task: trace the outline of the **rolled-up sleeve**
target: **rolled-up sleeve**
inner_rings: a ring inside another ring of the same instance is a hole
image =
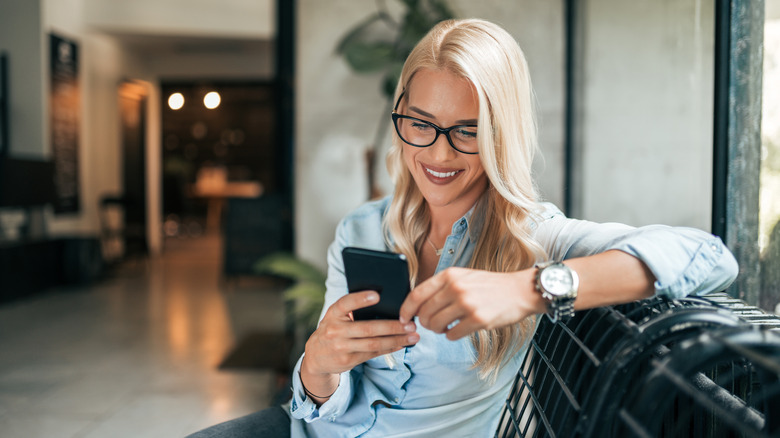
[[[305,393],[300,376],[300,370],[304,354],[299,359],[293,371],[292,380],[292,392],[293,396],[290,405],[290,412],[293,418],[301,419],[307,422],[312,422],[322,418],[333,420],[345,412],[354,395],[351,374],[348,370],[340,375],[339,386],[327,401],[318,407]],[[325,302],[320,316],[320,320],[324,317],[325,313],[330,306],[342,296],[346,294],[346,283],[340,251],[346,244],[348,231],[342,221],[337,228],[335,241],[329,246],[327,257],[328,267]]]
[[[637,228],[617,223],[597,223],[567,218],[554,206],[548,204],[536,228],[536,238],[545,248],[549,257],[554,260],[562,260],[596,254],[610,250],[619,250],[636,257],[646,264],[657,280],[654,285],[657,294],[678,298],[689,295],[703,294],[724,289],[734,281],[738,272],[737,263],[732,254],[719,238],[701,230],[691,228],[656,225]]]
[[[351,374],[352,373],[348,371],[341,374],[338,388],[336,390],[327,401],[318,407],[305,393],[300,376],[300,368],[303,357],[303,355],[297,363],[292,376],[292,399],[290,403],[290,412],[293,418],[300,419],[310,423],[321,418],[327,419],[332,421],[345,412],[353,395],[353,384]]]

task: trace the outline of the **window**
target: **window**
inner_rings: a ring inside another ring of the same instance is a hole
[[[766,9],[764,31],[764,47],[761,140],[761,156],[759,222],[759,246],[761,266],[761,289],[759,305],[766,310],[780,312],[780,131],[780,0],[766,0]]]

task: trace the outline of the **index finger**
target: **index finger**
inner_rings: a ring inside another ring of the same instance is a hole
[[[445,285],[446,281],[441,272],[426,280],[417,286],[408,294],[401,307],[399,319],[401,323],[406,323],[412,320],[417,314],[420,308],[425,302]]]

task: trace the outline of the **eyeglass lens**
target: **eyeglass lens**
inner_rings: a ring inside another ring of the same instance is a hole
[[[396,126],[399,136],[406,142],[419,147],[424,147],[432,145],[436,140],[439,131],[431,123],[416,119],[401,116],[396,118]],[[440,133],[447,135],[451,145],[461,152],[470,153],[474,153],[478,152],[477,134],[477,127],[463,125],[451,127]]]

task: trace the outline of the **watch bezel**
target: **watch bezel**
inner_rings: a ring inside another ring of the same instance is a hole
[[[539,281],[543,290],[556,298],[569,296],[577,286],[575,276],[571,274],[574,272],[564,264],[560,263],[556,263],[546,267],[539,272]],[[557,272],[563,272],[567,274],[568,280],[565,284],[553,276]],[[559,287],[563,284],[563,288]]]

